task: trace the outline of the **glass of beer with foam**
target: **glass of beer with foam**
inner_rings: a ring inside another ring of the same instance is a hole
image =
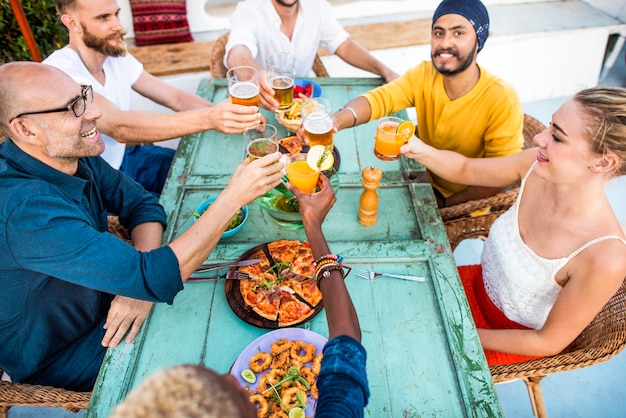
[[[228,88],[232,103],[249,106],[259,106],[259,75],[256,68],[249,66],[238,66],[230,69],[227,73]]]
[[[290,108],[293,103],[293,99],[295,72],[295,57],[290,53],[277,52],[269,55],[266,59],[267,75],[269,83],[274,91],[274,97],[279,104],[278,109],[283,110]]]
[[[334,123],[333,114],[333,108],[331,103],[328,99],[322,98],[313,98],[305,101],[301,108],[301,112],[304,130],[310,146],[317,145],[321,145],[333,147],[333,127]]]

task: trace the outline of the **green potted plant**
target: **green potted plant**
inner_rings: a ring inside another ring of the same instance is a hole
[[[42,57],[45,58],[55,50],[67,44],[68,40],[67,31],[57,15],[54,0],[21,0],[22,7]],[[32,60],[24,38],[21,32],[8,0],[2,0],[0,10],[0,52],[0,62]]]

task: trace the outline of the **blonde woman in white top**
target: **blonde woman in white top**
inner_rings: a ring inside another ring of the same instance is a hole
[[[533,138],[537,147],[507,157],[484,159],[469,159],[459,154],[430,147],[414,136],[401,150],[405,156],[413,158],[446,180],[479,186],[502,187],[523,181],[517,202],[493,224],[480,266],[459,269],[478,330],[489,364],[502,364],[559,353],[581,333],[619,288],[626,276],[626,238],[605,194],[605,186],[613,177],[626,174],[626,90],[612,87],[598,87],[580,91],[554,113],[550,127]]]

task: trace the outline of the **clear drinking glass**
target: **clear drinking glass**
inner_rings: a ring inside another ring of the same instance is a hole
[[[295,57],[290,53],[277,52],[269,55],[266,59],[267,75],[269,83],[275,93],[274,97],[279,103],[278,110],[284,110],[290,108],[293,103],[294,84],[295,74]]]
[[[287,165],[286,170],[289,181],[293,186],[306,193],[311,194],[315,191],[320,173],[320,171],[312,168],[308,165],[306,159],[307,155],[304,153],[296,153],[287,156]]]
[[[406,143],[405,138],[397,133],[397,127],[403,120],[399,118],[391,116],[386,116],[378,119],[377,129],[375,139],[374,152],[376,157],[384,161],[393,161],[399,159],[401,155],[400,151],[400,147]]]
[[[238,66],[230,69],[227,73],[228,88],[232,103],[249,106],[259,106],[259,76],[256,68],[249,66]]]
[[[301,113],[303,122],[303,126],[310,146],[317,145],[321,145],[333,147],[333,126],[334,124],[332,103],[327,98],[313,98],[305,101],[301,108]]]
[[[243,134],[246,146],[246,155],[253,160],[278,151],[279,147],[277,136],[277,130],[275,126],[267,124],[259,124],[245,130]]]

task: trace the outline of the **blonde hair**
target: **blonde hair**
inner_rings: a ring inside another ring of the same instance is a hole
[[[224,386],[223,377],[211,370],[201,366],[193,365],[179,365],[157,371],[146,379],[127,396],[124,401],[115,408],[110,418],[212,418],[235,417],[239,416],[240,412],[230,392]]]
[[[600,86],[579,91],[572,99],[580,104],[589,117],[589,122],[587,129],[593,152],[602,155],[611,153],[620,158],[621,163],[616,169],[615,176],[626,174],[626,89],[615,87]]]

